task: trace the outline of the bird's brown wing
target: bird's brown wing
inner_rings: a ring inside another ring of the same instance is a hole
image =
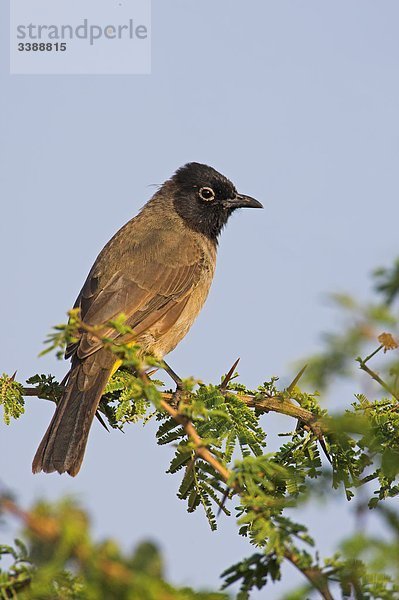
[[[138,336],[161,319],[163,329],[174,324],[184,308],[191,292],[198,283],[206,263],[204,252],[188,232],[179,231],[179,235],[160,229],[151,232],[151,236],[146,236],[141,240],[131,242],[131,235],[134,229],[120,240],[112,240],[103,250],[93,267],[74,306],[80,307],[83,321],[88,324],[101,327],[101,336],[118,337],[116,331],[105,324],[122,313],[126,315],[128,325],[132,327]],[[97,351],[102,345],[96,336],[83,332],[79,342],[67,349],[67,357],[76,352],[79,358],[83,359]]]

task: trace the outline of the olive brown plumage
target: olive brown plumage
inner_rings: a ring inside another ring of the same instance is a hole
[[[134,329],[136,339],[144,352],[161,358],[173,350],[186,334],[198,315],[207,297],[214,273],[216,259],[217,239],[230,214],[238,207],[262,207],[260,203],[252,198],[238,194],[232,183],[211,167],[197,163],[189,163],[178,170],[172,178],[163,184],[138,215],[121,228],[106,245],[97,258],[75,303],[75,307],[80,308],[82,321],[89,325],[102,327],[102,335],[117,339],[118,334],[106,324],[123,312],[126,316],[128,325]],[[67,472],[74,477],[81,467],[90,428],[103,392],[117,359],[95,336],[83,331],[78,341],[67,348],[66,357],[72,359],[63,394],[51,422],[35,456],[32,468],[33,472]]]

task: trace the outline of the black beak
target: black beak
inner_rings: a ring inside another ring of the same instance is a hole
[[[263,206],[260,202],[253,198],[245,195],[237,194],[235,198],[229,199],[224,201],[223,203],[226,208],[263,208]]]

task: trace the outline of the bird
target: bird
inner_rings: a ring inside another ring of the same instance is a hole
[[[205,303],[214,275],[219,235],[233,212],[240,208],[263,208],[262,204],[252,197],[238,193],[232,182],[212,167],[196,162],[190,162],[179,168],[170,179],[164,182],[136,216],[126,223],[110,240],[99,254],[92,267],[74,305],[79,310],[82,323],[90,327],[80,332],[77,340],[67,346],[64,358],[71,359],[71,367],[64,380],[64,388],[52,419],[34,457],[32,472],[58,472],[76,476],[81,467],[91,426],[107,382],[115,370],[117,358],[89,329],[93,326],[101,328],[102,336],[117,339],[119,334],[108,323],[121,314],[125,315],[127,325],[133,329],[135,343],[139,344],[142,353],[161,359],[172,351],[188,332]]]

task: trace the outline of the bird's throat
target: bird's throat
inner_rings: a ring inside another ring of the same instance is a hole
[[[217,206],[207,206],[189,205],[182,199],[176,197],[174,203],[176,211],[183,220],[186,225],[191,229],[204,235],[216,244],[221,232],[233,211],[233,209],[227,209]]]

